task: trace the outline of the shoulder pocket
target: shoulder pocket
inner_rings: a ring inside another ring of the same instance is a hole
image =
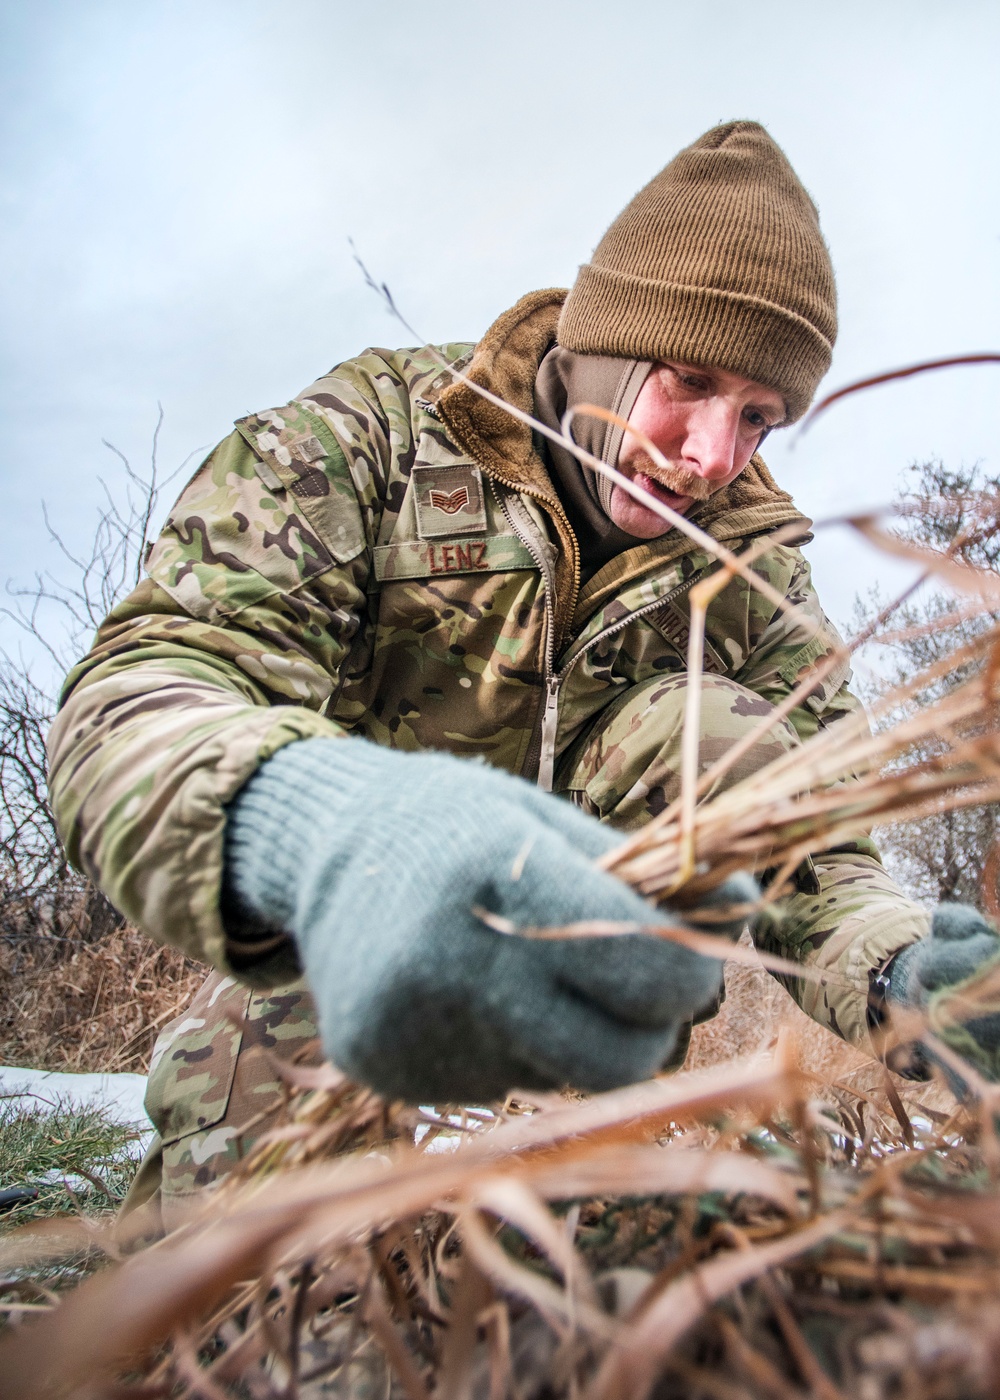
[[[295,402],[278,410],[268,410],[237,421],[236,428],[255,455],[257,474],[266,487],[275,493],[288,492],[336,563],[345,564],[365,549],[367,541],[356,491],[343,452],[325,423]]]
[[[279,594],[292,594],[303,585],[362,554],[367,545],[359,502],[341,450],[327,428],[294,406],[241,420],[236,430],[215,449],[178,499],[147,559],[145,570],[189,615],[211,622],[227,621]]]

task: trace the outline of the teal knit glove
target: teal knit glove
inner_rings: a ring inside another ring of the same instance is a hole
[[[314,998],[324,1049],[337,1066],[388,1097],[417,1102],[490,1101],[516,1087],[606,1089],[648,1078],[666,1061],[681,1026],[717,996],[722,964],[649,934],[541,941],[496,932],[472,912],[480,905],[519,927],[561,925],[586,919],[660,923],[663,917],[625,885],[592,864],[623,838],[565,802],[486,765],[441,754],[405,754],[351,738],[318,738],[292,743],[263,764],[229,806],[225,859],[231,932],[242,940],[255,930],[292,933]],[[754,899],[757,888],[743,876],[719,897],[724,904]],[[742,919],[711,926],[737,937]]]
[[[900,952],[893,961],[889,977],[888,999],[924,1010],[994,962],[1000,963],[1000,938],[992,926],[971,906],[943,903],[934,912],[930,936]],[[975,1018],[940,1032],[942,1040],[991,1080],[1000,1080],[1000,1012]]]

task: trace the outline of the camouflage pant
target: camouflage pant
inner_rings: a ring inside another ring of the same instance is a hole
[[[185,1206],[232,1168],[250,1142],[272,1124],[280,1108],[283,1093],[273,1067],[274,1057],[312,1060],[317,1056],[315,1017],[311,998],[302,981],[264,994],[252,991],[232,978],[212,973],[184,1014],[165,1028],[155,1048],[145,1105],[158,1134],[130,1191],[127,1209],[146,1201],[168,1229],[182,1217]],[[561,759],[555,787],[564,796],[619,829],[637,829],[677,796],[687,676],[674,674],[630,689],[609,707]],[[758,696],[727,679],[703,677],[700,762],[704,770],[768,713],[771,707]],[[782,720],[720,781],[719,790],[765,765],[798,741],[791,726]],[[688,1039],[681,1037],[681,1059]]]

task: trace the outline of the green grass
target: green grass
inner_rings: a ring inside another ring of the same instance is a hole
[[[0,1215],[0,1233],[35,1219],[82,1211],[89,1215],[103,1214],[115,1209],[126,1193],[142,1154],[138,1130],[116,1122],[98,1107],[83,1107],[57,1102],[51,1109],[20,1098],[0,1101],[0,1189],[16,1186],[37,1186],[39,1194],[35,1201],[17,1206]]]

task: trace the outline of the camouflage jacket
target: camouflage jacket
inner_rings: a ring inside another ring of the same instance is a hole
[[[219,909],[224,805],[264,759],[297,737],[351,733],[400,750],[445,749],[558,785],[559,760],[588,725],[631,685],[686,666],[686,591],[714,562],[677,530],[618,555],[581,588],[577,543],[528,429],[447,373],[453,362],[506,400],[531,411],[536,367],[553,339],[563,292],[531,293],[498,320],[479,345],[367,352],[329,372],[288,405],[246,417],[201,466],[175,506],[147,561],[147,577],[102,625],[90,654],[70,674],[50,743],[52,796],[70,858],[98,882],[118,908],[150,933],[226,971],[231,968]],[[708,617],[705,664],[776,704],[829,646],[814,626],[824,619],[799,550],[783,544],[766,551],[754,567],[799,608],[790,619],[737,577],[719,594]],[[926,920],[896,892],[888,920],[852,919],[850,935],[836,938],[838,965],[851,964],[856,993],[847,1013],[809,1004],[808,1010],[855,1040],[863,1040],[867,970],[922,932]],[[739,479],[692,512],[692,519],[731,548],[801,518],[757,457]],[[819,686],[790,718],[802,738],[855,707],[844,668]],[[857,914],[871,893],[853,868],[834,891],[845,914]],[[818,956],[805,921],[792,955]],[[880,892],[888,880],[869,871]]]

